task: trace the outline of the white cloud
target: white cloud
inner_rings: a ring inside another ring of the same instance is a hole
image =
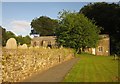
[[[27,27],[31,24],[30,23],[24,20],[20,21],[15,20],[10,23],[17,26]]]
[[[12,31],[16,34],[19,35],[24,35],[22,36],[27,35],[30,33],[30,22],[28,22],[24,20],[14,20],[13,22],[12,20],[10,24],[11,30]]]

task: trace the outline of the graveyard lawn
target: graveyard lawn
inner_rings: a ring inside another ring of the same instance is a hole
[[[85,54],[81,54],[83,55],[78,55],[76,56],[80,58],[80,59],[77,64],[75,64],[73,68],[70,70],[66,76],[63,81],[66,82],[118,82],[118,80],[120,77],[118,75],[118,60],[114,60],[113,57],[114,56],[96,56]]]

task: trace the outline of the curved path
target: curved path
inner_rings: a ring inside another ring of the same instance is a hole
[[[80,59],[78,58],[74,58],[70,60],[62,63],[47,70],[41,73],[39,73],[24,80],[23,82],[61,82],[64,78],[65,76],[76,62]]]

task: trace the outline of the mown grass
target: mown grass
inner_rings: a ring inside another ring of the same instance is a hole
[[[64,82],[118,82],[118,77],[119,79],[118,72],[118,60],[114,60],[113,57],[114,56],[97,56],[86,54],[81,54],[83,55],[78,55],[76,56],[80,58],[80,59],[77,64],[75,64],[73,68],[71,70],[66,76],[64,80]]]

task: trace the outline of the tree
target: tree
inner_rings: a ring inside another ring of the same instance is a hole
[[[38,34],[42,36],[54,35],[54,31],[57,26],[58,28],[58,21],[45,16],[41,16],[41,17],[33,19],[31,23],[31,28],[33,28],[33,30],[31,30],[31,34]]]
[[[6,40],[8,40],[10,38],[16,38],[16,36],[13,32],[9,31],[6,31]]]
[[[28,35],[24,37],[21,36],[23,35],[20,35],[16,37],[17,43],[19,45],[27,44],[29,47],[31,43],[31,39]]]
[[[2,40],[1,38],[2,42],[2,46],[5,46],[6,44],[6,33],[5,35],[6,29],[4,29],[4,28],[0,26],[0,30],[2,31],[0,31],[2,34],[1,33]]]
[[[23,45],[24,43],[24,41],[22,35],[20,35],[16,37],[17,44],[19,45]]]
[[[15,38],[17,42],[17,44],[23,45],[21,44],[28,44],[26,45],[30,46],[31,40],[31,39],[28,35],[24,37],[21,36],[23,35],[16,36],[13,32],[9,31],[6,31],[6,29],[0,26],[0,43],[2,39],[2,46],[5,46],[8,39],[11,38]],[[2,34],[1,35],[1,33],[2,33]]]
[[[111,54],[117,53],[116,54],[118,53],[120,56],[120,46],[118,48],[118,45],[120,45],[120,41],[120,37],[118,37],[120,34],[120,5],[118,4],[113,3],[109,4],[104,2],[98,2],[100,3],[88,4],[88,5],[83,7],[80,11],[79,13],[81,14],[81,13],[83,14],[90,19],[95,21],[96,23],[96,25],[100,26],[104,29],[100,32],[103,34],[109,34],[111,39],[110,38]]]
[[[90,47],[95,47],[99,38],[99,31],[98,27],[94,24],[93,25],[92,21],[85,17],[83,14],[73,13],[66,11],[62,11],[64,12],[60,12],[60,23],[59,28],[56,29],[57,43],[58,41],[59,45],[64,45],[62,46],[73,48],[77,50],[77,53],[81,51],[78,49],[82,48],[83,51],[85,49],[83,48]]]
[[[2,46],[5,46],[8,39],[11,38],[15,38],[16,37],[14,33],[10,31],[6,31],[6,29],[0,26],[0,29],[2,33]]]
[[[26,43],[29,47],[31,43],[31,39],[27,34],[24,38],[23,36],[24,42],[25,43]]]

